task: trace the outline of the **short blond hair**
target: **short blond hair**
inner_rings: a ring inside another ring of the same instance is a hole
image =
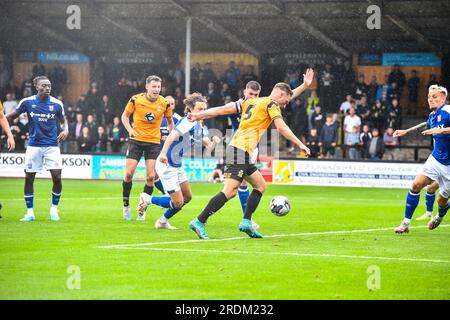
[[[429,91],[435,90],[442,93],[446,96],[448,95],[447,89],[445,87],[437,85],[432,85],[429,87]]]

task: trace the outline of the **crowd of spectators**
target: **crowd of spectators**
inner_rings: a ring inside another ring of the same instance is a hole
[[[362,74],[356,77],[348,62],[335,65],[325,64],[323,68],[316,69],[318,89],[308,91],[290,103],[283,111],[284,118],[295,134],[311,149],[312,157],[323,158],[336,158],[336,151],[339,147],[347,159],[382,159],[387,146],[399,146],[399,141],[391,135],[402,126],[402,115],[414,115],[417,108],[418,87],[420,80],[415,70],[408,80],[398,66],[389,74],[384,76],[383,83],[378,83],[376,76],[367,84]],[[146,74],[132,79],[122,76],[114,81],[99,80],[100,85],[96,82],[91,83],[89,90],[80,96],[75,104],[65,103],[63,93],[67,78],[66,71],[58,64],[48,71],[44,65],[39,63],[33,67],[32,76],[23,82],[19,89],[12,80],[0,91],[5,113],[13,111],[20,99],[36,93],[32,83],[33,77],[44,74],[48,76],[52,83],[52,95],[64,102],[66,115],[69,125],[69,137],[62,145],[62,152],[96,153],[101,152],[123,153],[129,135],[121,124],[120,117],[126,104],[131,96],[144,91]],[[252,65],[238,68],[232,60],[221,76],[215,73],[210,63],[202,64],[196,63],[191,70],[191,92],[200,92],[206,96],[210,107],[219,106],[239,98],[246,83],[251,80],[259,80]],[[183,114],[185,76],[183,66],[179,64],[160,75],[163,79],[161,94],[174,96],[176,113]],[[19,151],[25,149],[28,129],[26,115],[23,115],[10,124]],[[301,84],[303,69],[288,68],[284,81],[295,87]],[[226,116],[206,120],[207,127],[218,129],[223,132],[231,126]],[[409,104],[404,108],[399,102],[402,96],[407,91]],[[428,85],[437,83],[436,77],[431,75]],[[289,152],[296,152],[295,148],[288,143],[286,147]]]

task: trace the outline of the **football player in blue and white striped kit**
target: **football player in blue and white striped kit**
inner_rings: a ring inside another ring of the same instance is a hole
[[[27,212],[21,221],[32,221],[35,219],[34,212],[34,181],[36,173],[41,172],[44,164],[46,169],[50,171],[53,180],[52,197],[52,205],[50,211],[50,217],[52,221],[59,221],[58,207],[61,195],[62,187],[62,181],[61,177],[62,169],[62,158],[60,152],[59,143],[68,137],[68,124],[65,116],[63,104],[60,100],[50,96],[51,88],[51,83],[47,77],[43,76],[39,76],[32,80],[37,90],[37,95],[25,98],[20,101],[15,111],[6,116],[10,120],[17,118],[21,113],[27,113],[29,124],[29,140],[25,155],[25,177],[24,196],[27,208]],[[59,128],[60,124],[64,127],[61,131]]]
[[[434,147],[432,153],[428,158],[421,171],[416,177],[412,184],[411,188],[407,195],[404,218],[399,227],[395,228],[395,233],[408,233],[409,229],[411,218],[419,202],[420,192],[424,187],[428,185],[433,181],[437,181],[439,185],[438,206],[438,214],[427,224],[430,230],[437,228],[442,221],[449,208],[450,186],[450,105],[446,105],[447,89],[441,86],[435,85],[429,86],[428,101],[431,112],[428,121],[417,125],[406,130],[398,130],[393,134],[396,138],[404,135],[411,131],[422,127],[426,125],[429,129],[422,132],[422,134],[429,135],[433,135]]]
[[[138,213],[146,211],[148,205],[154,204],[167,209],[163,215],[156,221],[155,228],[160,229],[178,229],[169,224],[169,219],[173,217],[186,204],[192,199],[192,195],[191,188],[184,169],[182,166],[182,158],[185,150],[193,145],[196,141],[200,141],[207,147],[209,151],[212,151],[220,140],[218,137],[214,137],[213,141],[204,136],[202,126],[196,121],[190,122],[185,115],[177,123],[172,131],[165,140],[164,145],[157,159],[155,168],[164,189],[170,196],[151,196],[145,193],[141,193],[139,205],[137,209]],[[199,93],[194,93],[186,97],[184,101],[186,108],[185,113],[204,111],[207,107],[206,98]]]
[[[256,81],[249,81],[246,86],[243,92],[244,96],[240,101],[247,99],[255,98],[259,97],[261,89],[261,85]],[[248,184],[246,180],[244,180],[238,189],[238,195],[243,213],[245,214],[248,199],[250,195]],[[241,115],[240,113],[236,113],[228,116],[230,120],[232,129],[232,135],[236,132],[239,127]],[[260,227],[257,223],[252,220],[252,224],[254,229],[258,229]],[[234,104],[236,102],[230,102],[230,104]],[[257,157],[257,150],[255,154]]]

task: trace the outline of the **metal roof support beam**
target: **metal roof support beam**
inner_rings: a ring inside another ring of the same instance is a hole
[[[350,58],[351,56],[351,52],[342,47],[335,41],[324,34],[302,18],[294,16],[290,16],[285,13],[285,9],[283,4],[279,1],[275,0],[267,0],[267,3],[272,6],[276,10],[277,10],[279,14],[310,34],[315,38],[332,49],[345,57]]]
[[[150,47],[161,52],[161,53],[165,54],[169,53],[167,48],[164,44],[153,38],[151,38],[147,35],[143,34],[142,32],[131,26],[120,23],[103,14],[99,14],[99,17],[120,29],[121,30],[133,36],[149,46]]]

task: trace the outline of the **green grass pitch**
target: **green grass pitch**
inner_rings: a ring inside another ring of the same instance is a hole
[[[188,227],[188,223],[198,214],[212,196],[222,188],[221,184],[192,184],[194,199],[170,222],[180,230],[156,230],[153,226],[155,221],[164,211],[158,207],[149,207],[146,221],[122,221],[121,181],[63,181],[63,194],[60,205],[61,222],[51,222],[49,218],[51,180],[35,180],[35,222],[18,222],[25,212],[22,179],[0,179],[0,200],[3,205],[0,222],[0,299],[246,299],[450,299],[450,229],[445,220],[439,228],[429,232],[424,221],[413,221],[410,234],[398,235],[392,231],[402,220],[406,190],[383,189],[281,186],[269,185],[254,216],[254,220],[260,224],[264,239],[251,239],[237,229],[242,216],[238,198],[233,199],[207,222],[207,230],[211,241],[200,241]],[[278,217],[270,213],[268,206],[271,197],[280,193],[291,199],[292,209],[288,216]],[[134,218],[139,194],[144,183],[136,181],[133,186],[131,203]],[[425,212],[423,194],[415,217]]]

